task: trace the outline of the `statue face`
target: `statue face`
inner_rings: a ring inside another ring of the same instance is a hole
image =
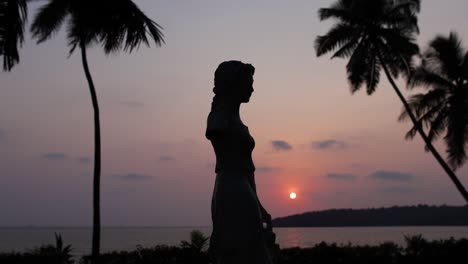
[[[239,89],[240,93],[240,98],[242,103],[246,103],[249,102],[251,96],[254,90],[253,87],[253,76],[249,74],[244,78],[242,78],[242,79],[239,85],[240,85]]]

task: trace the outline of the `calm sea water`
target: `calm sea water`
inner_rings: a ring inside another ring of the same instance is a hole
[[[446,239],[453,237],[457,239],[468,238],[468,226],[462,227],[352,227],[330,228],[275,228],[274,231],[277,235],[277,241],[282,248],[295,247],[310,247],[323,241],[341,244],[351,243],[376,245],[383,242],[391,241],[404,246],[404,236],[421,234],[425,239],[432,240]],[[36,247],[43,244],[54,243],[54,232],[61,233],[64,243],[73,245],[73,255],[78,256],[90,253],[91,237],[91,228],[40,228],[35,227],[31,228],[0,228],[0,252],[17,251],[22,251]],[[102,228],[102,252],[117,250],[133,250],[138,245],[149,247],[159,244],[178,245],[181,240],[189,240],[189,235],[192,230],[197,229],[202,231],[208,236],[211,232],[211,227],[178,227],[174,228],[164,227],[148,227],[142,228],[126,227]]]

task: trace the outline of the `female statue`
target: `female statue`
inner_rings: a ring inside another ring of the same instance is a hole
[[[232,263],[239,264],[268,264],[272,263],[267,244],[272,240],[274,245],[274,235],[271,231],[271,217],[262,206],[257,196],[254,178],[254,172],[255,168],[251,156],[255,143],[249,132],[248,127],[241,121],[239,112],[241,103],[248,103],[253,90],[253,76],[255,69],[251,64],[245,64],[239,61],[227,61],[220,64],[215,73],[215,86],[213,90],[215,94],[207,123],[206,137],[211,141],[216,157],[216,178],[212,201],[212,215],[213,229],[210,241],[210,253],[216,264],[228,264]],[[270,224],[269,229],[265,229],[263,225],[264,221]]]

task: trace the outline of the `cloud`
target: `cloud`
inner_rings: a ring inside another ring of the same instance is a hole
[[[92,162],[92,159],[89,157],[80,157],[76,158],[76,161],[82,164],[88,164]]]
[[[328,149],[335,150],[346,149],[351,147],[349,144],[343,141],[338,140],[334,139],[326,139],[328,140],[315,141],[310,144],[310,147],[314,149],[321,150],[330,150]]]
[[[287,142],[282,140],[274,140],[270,142],[275,150],[283,151],[287,151],[292,150],[292,146]]]
[[[147,175],[135,173],[128,173],[130,174],[118,175],[113,176],[114,178],[127,181],[144,181],[149,180],[154,178],[154,176]]]
[[[122,102],[122,105],[133,108],[140,108],[144,106],[144,103],[139,101],[126,101]]]
[[[164,162],[175,161],[176,159],[175,157],[171,156],[160,156],[159,159],[160,162]]]
[[[370,178],[378,180],[393,181],[409,181],[413,179],[414,175],[408,173],[392,171],[387,171],[379,170],[381,171],[376,171],[368,176],[370,177]]]
[[[357,179],[357,176],[352,174],[345,174],[333,173],[329,173],[325,175],[326,178],[338,180],[349,181],[353,181]]]
[[[68,158],[68,157],[65,153],[57,152],[50,152],[52,153],[47,153],[42,155],[42,157],[48,160],[64,160]]]
[[[415,190],[411,188],[395,187],[387,187],[389,188],[385,188],[379,189],[380,192],[389,193],[406,194],[415,192]]]

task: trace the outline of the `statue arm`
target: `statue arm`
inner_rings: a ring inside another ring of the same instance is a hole
[[[212,140],[214,137],[225,134],[229,129],[229,121],[227,117],[221,113],[215,112],[211,112],[208,117],[207,122],[207,126],[206,133],[205,135],[207,139]]]

